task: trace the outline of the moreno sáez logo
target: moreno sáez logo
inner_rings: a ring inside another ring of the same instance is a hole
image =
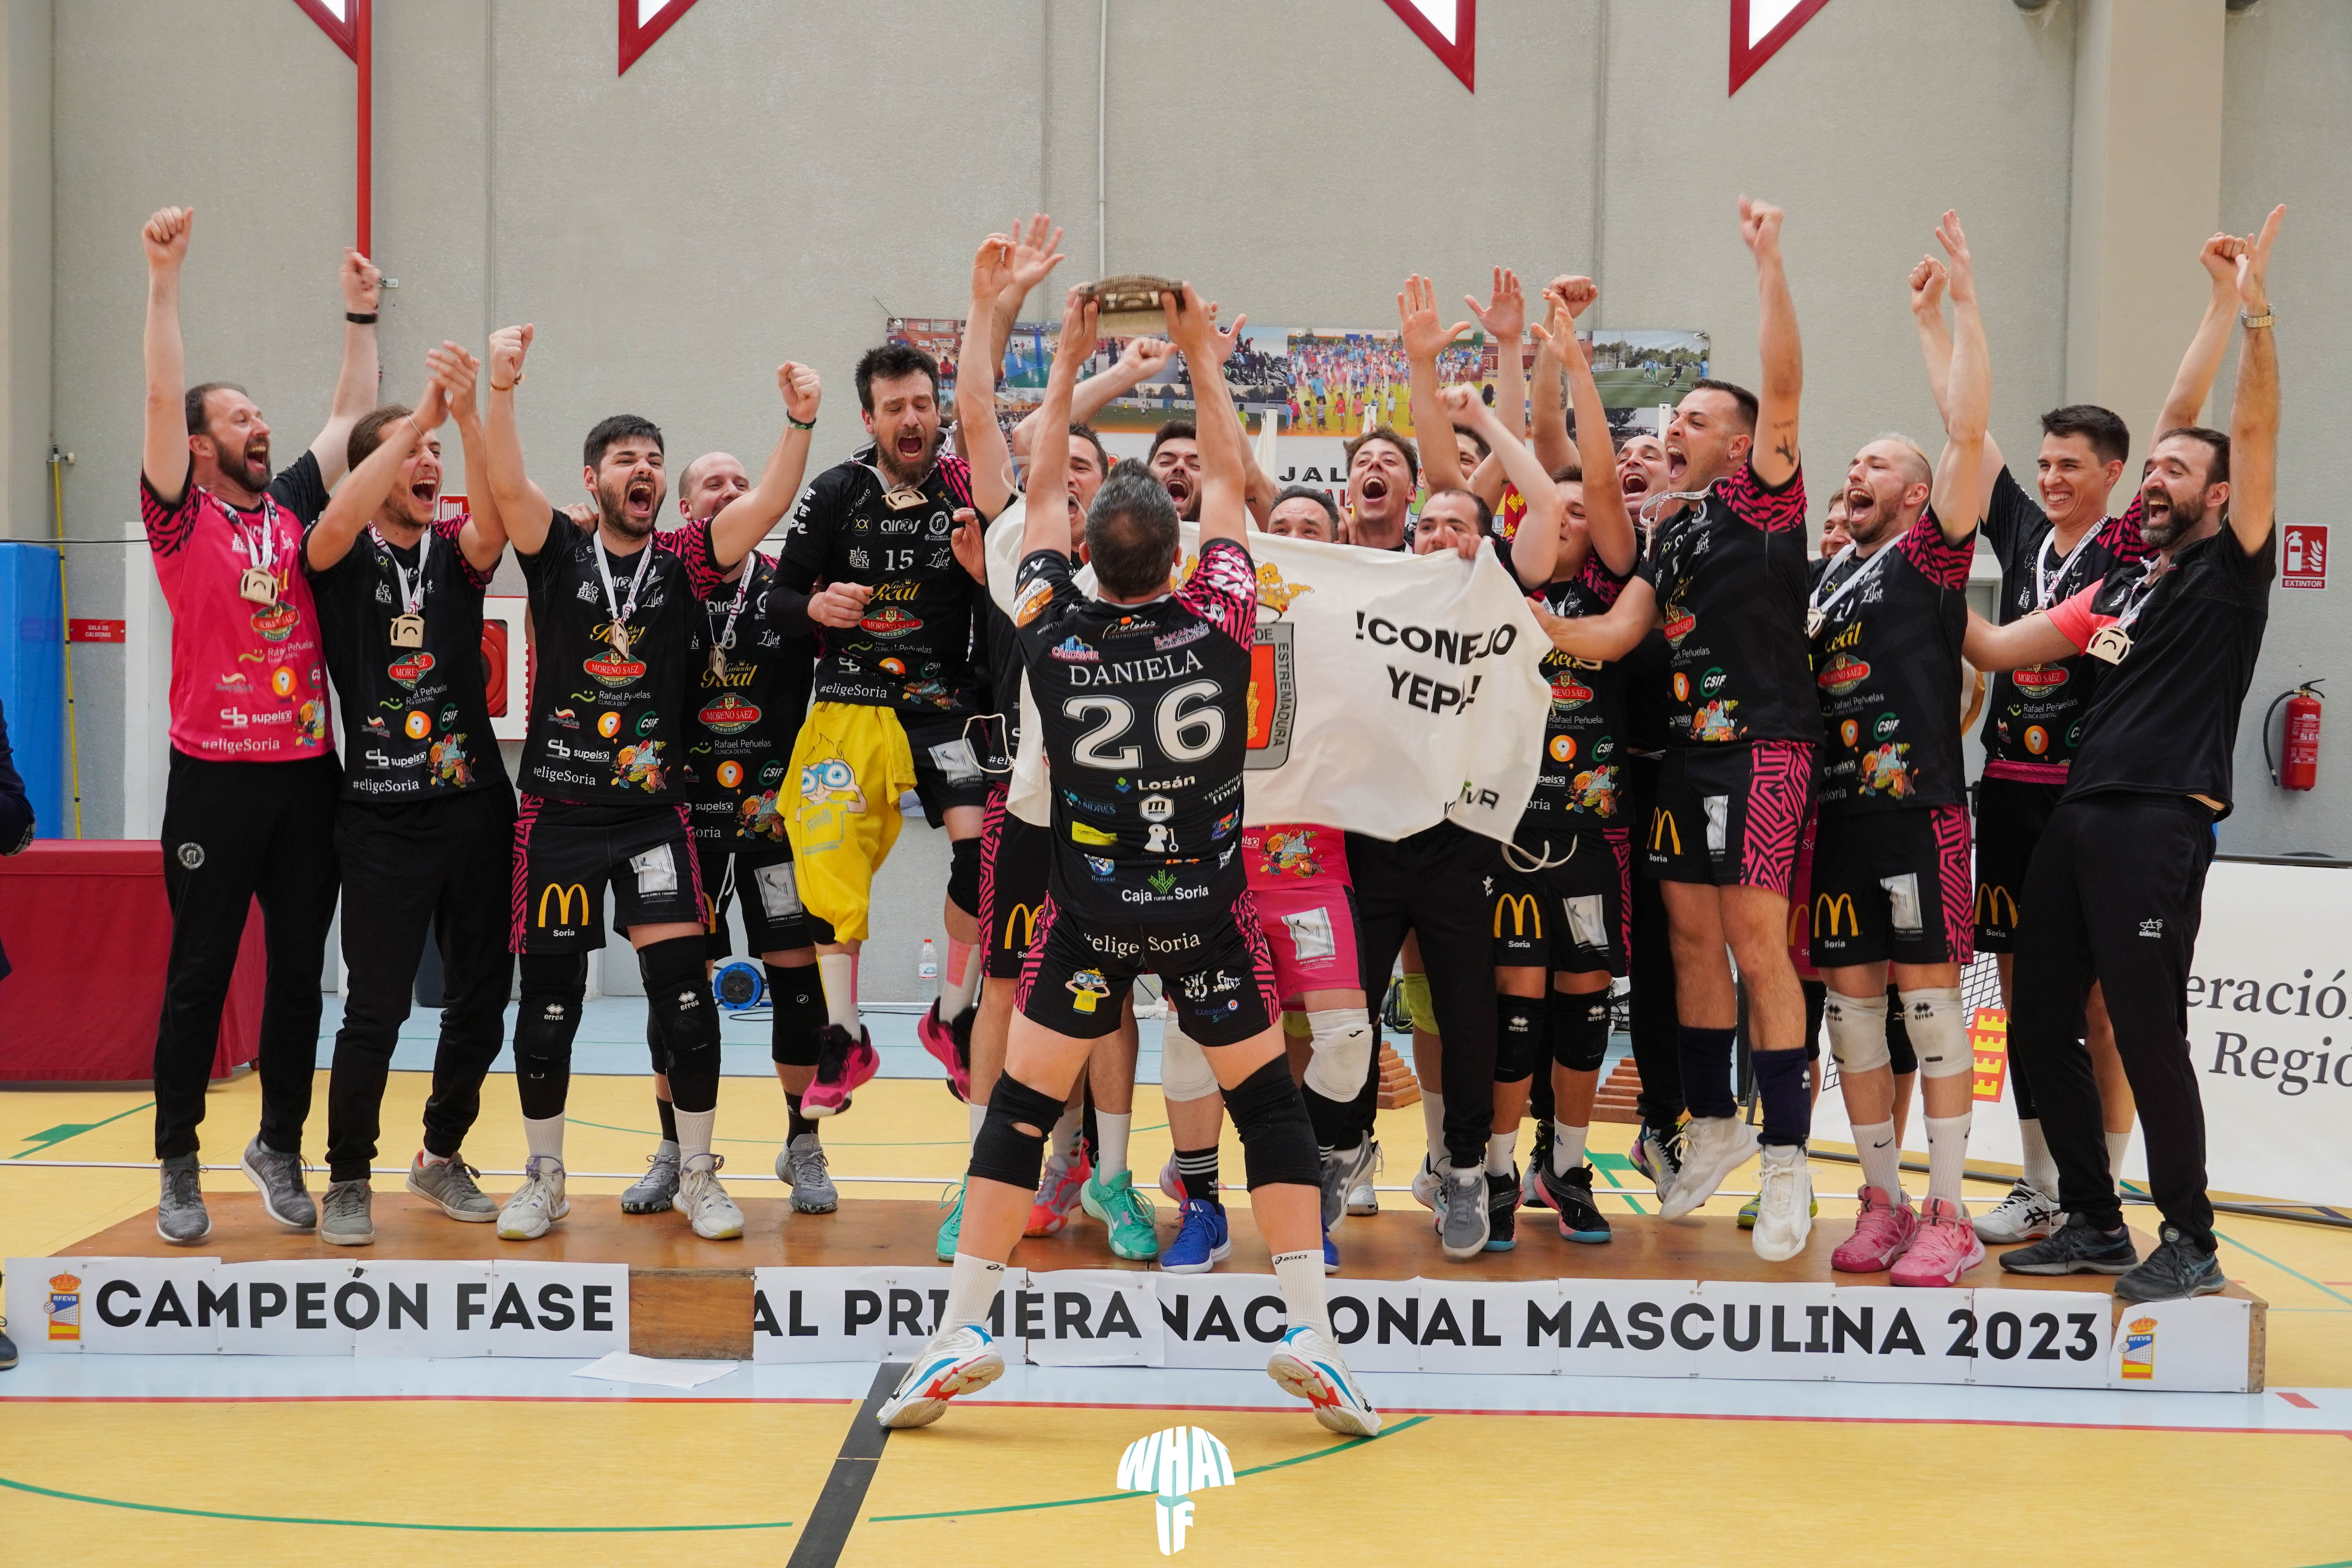
[[[1123,1490],[1154,1493],[1159,1550],[1163,1556],[1183,1551],[1194,1513],[1191,1492],[1234,1485],[1235,1476],[1225,1444],[1203,1428],[1179,1426],[1153,1433],[1130,1443],[1119,1459],[1117,1484]]]

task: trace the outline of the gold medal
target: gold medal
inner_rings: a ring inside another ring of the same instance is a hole
[[[246,568],[240,575],[239,593],[244,600],[264,606],[274,605],[278,601],[277,584],[274,574],[266,568],[255,566]]]
[[[2095,635],[2084,651],[2092,657],[2111,665],[2119,665],[2131,650],[2132,641],[2129,634],[2117,626],[2108,626]]]
[[[1825,613],[1821,608],[1809,608],[1806,616],[1806,633],[1809,640],[1819,637],[1826,622]]]
[[[625,659],[629,657],[630,643],[625,625],[615,623],[611,626],[608,641],[614,658]]]
[[[895,510],[903,510],[927,504],[929,498],[920,488],[905,487],[887,489],[883,500]]]
[[[402,648],[422,648],[424,642],[425,625],[422,616],[411,613],[395,616],[391,620],[389,635],[391,646]]]
[[[711,675],[719,680],[724,680],[727,676],[729,668],[725,649],[714,645],[710,651],[709,663]]]

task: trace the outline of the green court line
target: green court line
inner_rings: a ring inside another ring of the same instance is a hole
[[[794,1521],[786,1521],[719,1524],[572,1526],[471,1525],[264,1515],[161,1505],[91,1496],[54,1489],[0,1477],[0,1486],[25,1493],[114,1509],[236,1521],[394,1530],[488,1533],[665,1533],[754,1531],[793,1528]]]
[[[1616,1170],[1634,1170],[1632,1162],[1624,1156],[1596,1152],[1588,1151],[1589,1163],[1608,1181],[1610,1187],[1621,1194],[1634,1214],[1646,1215],[1647,1211],[1617,1177]]]
[[[2227,1235],[2216,1230],[2215,1237],[2247,1253],[2251,1256],[2305,1284],[2348,1307],[2352,1307],[2352,1299],[2310,1277],[2252,1248]]]
[[[963,1510],[869,1517],[865,1523],[898,1522],[1027,1511],[1148,1498],[1156,1494],[1145,1491],[1129,1491],[1071,1499]],[[1429,1421],[1429,1416],[1415,1416],[1385,1428],[1373,1437],[1355,1440],[1284,1459],[1234,1471],[1235,1479],[1271,1471],[1352,1451]]]
[[[85,1124],[61,1124],[37,1133],[26,1135],[26,1139],[33,1146],[8,1157],[12,1159],[23,1159],[80,1135],[153,1107],[154,1101],[151,1100],[94,1123]]]

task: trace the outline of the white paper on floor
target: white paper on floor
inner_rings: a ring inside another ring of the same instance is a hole
[[[571,1375],[610,1381],[688,1389],[734,1372],[740,1363],[733,1361],[710,1362],[656,1359],[623,1352],[614,1352],[573,1372]]]

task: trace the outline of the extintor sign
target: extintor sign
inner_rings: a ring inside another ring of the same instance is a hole
[[[2328,526],[2324,524],[2282,524],[2282,545],[2278,583],[2282,589],[2325,590],[2326,586],[2327,546]]]

